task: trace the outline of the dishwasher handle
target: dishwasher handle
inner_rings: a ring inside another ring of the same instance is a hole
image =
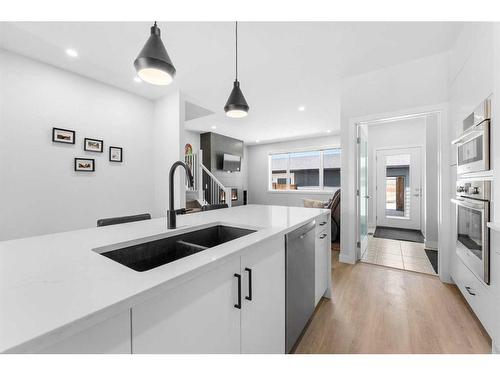
[[[315,229],[316,225],[316,221],[313,221],[299,228],[288,234],[289,237],[293,237],[301,239],[304,239],[308,234],[310,232]]]

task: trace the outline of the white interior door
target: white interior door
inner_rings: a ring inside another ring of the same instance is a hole
[[[357,129],[358,143],[358,159],[357,170],[358,174],[357,178],[358,218],[358,240],[360,247],[360,257],[362,257],[367,248],[368,238],[368,201],[369,197],[368,192],[368,151],[367,128],[367,124],[359,124]]]
[[[407,148],[376,150],[376,175],[377,180],[376,191],[376,220],[377,226],[382,226],[421,230],[421,199],[422,195],[421,174],[422,170],[421,153],[420,147],[411,147]]]

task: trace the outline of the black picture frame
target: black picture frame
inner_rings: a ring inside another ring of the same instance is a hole
[[[76,134],[77,133],[73,130],[54,127],[52,129],[52,142],[58,143],[71,144],[75,144]],[[57,133],[59,132],[66,132],[71,133],[71,137],[70,141],[59,138],[58,139]]]
[[[104,144],[103,140],[88,138],[84,138],[84,151],[93,152],[103,153],[104,148]],[[87,143],[88,141],[97,142],[100,144],[100,150],[96,150],[90,149],[87,147]]]
[[[79,172],[95,172],[95,159],[81,158],[74,158],[74,171]],[[78,166],[78,162],[81,161],[90,161],[92,166],[92,169],[80,169]]]
[[[121,147],[114,146],[110,146],[109,149],[109,161],[112,162],[119,162],[119,163],[123,162],[123,148]],[[114,150],[119,150],[120,152],[120,159],[118,160],[113,159],[112,156],[112,151]]]

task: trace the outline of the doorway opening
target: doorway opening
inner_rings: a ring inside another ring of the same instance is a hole
[[[358,146],[357,184],[358,206],[358,244],[361,261],[411,271],[435,275],[438,273],[437,256],[438,233],[437,228],[438,174],[437,163],[438,156],[437,137],[437,115],[430,113],[357,124]]]

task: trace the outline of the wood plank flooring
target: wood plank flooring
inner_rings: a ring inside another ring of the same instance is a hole
[[[338,262],[338,251],[332,251],[333,277],[333,300],[322,299],[309,325],[295,349],[295,353],[481,353],[491,353],[491,340],[478,321],[455,286],[442,283],[437,277],[365,263],[351,265]]]

